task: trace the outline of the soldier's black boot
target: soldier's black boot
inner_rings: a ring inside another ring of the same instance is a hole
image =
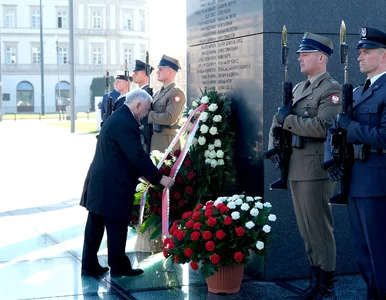
[[[311,269],[310,284],[307,289],[306,289],[298,296],[287,296],[286,300],[287,299],[296,300],[310,300],[315,299],[315,298],[319,291],[319,287],[320,275],[321,269],[317,267],[311,265]]]
[[[317,295],[314,299],[317,300],[326,300],[324,299],[333,300],[337,300],[337,299],[334,288],[334,271],[329,272],[322,270],[320,270],[320,274],[319,291]]]

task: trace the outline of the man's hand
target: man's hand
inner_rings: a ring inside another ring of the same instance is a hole
[[[338,114],[337,117],[336,123],[338,128],[342,130],[347,131],[348,129],[348,127],[352,120],[351,119],[347,114]]]
[[[328,175],[331,181],[338,181],[342,179],[344,175],[343,170],[337,164],[333,164],[328,170],[327,169]]]
[[[164,176],[163,174],[163,176],[159,183],[165,187],[169,189],[174,185],[174,179],[170,177]]]
[[[275,154],[270,157],[270,158],[273,166],[275,170],[279,170],[281,165],[281,156],[279,154]]]
[[[277,115],[276,113],[273,118],[272,123],[273,127],[282,127],[282,125],[278,122]]]
[[[286,117],[291,114],[292,102],[291,100],[287,106],[282,106],[278,108],[278,113],[276,114],[277,120],[277,122],[281,125],[283,125]]]

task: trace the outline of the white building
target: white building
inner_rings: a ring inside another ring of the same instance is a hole
[[[93,78],[104,77],[107,68],[111,75],[115,75],[116,71],[125,69],[125,59],[131,74],[136,58],[145,61],[145,56],[149,46],[147,0],[75,0],[74,5],[75,52],[75,103],[77,111],[87,111],[94,108],[90,88]],[[41,105],[40,38],[40,1],[12,0],[0,0],[0,17],[1,55],[3,106],[5,113],[18,112],[41,112]],[[45,112],[54,112],[67,105],[69,98],[69,21],[68,0],[42,0],[42,9],[44,52],[44,92]]]

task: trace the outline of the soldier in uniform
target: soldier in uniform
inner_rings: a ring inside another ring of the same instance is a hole
[[[158,66],[158,81],[162,82],[163,86],[154,96],[151,109],[148,116],[148,122],[153,124],[153,134],[151,140],[151,151],[156,150],[163,152],[165,151],[177,133],[176,131],[180,128],[179,123],[186,104],[186,98],[184,93],[174,82],[178,70],[181,69],[179,61],[169,56],[163,55]],[[175,146],[173,150],[180,147],[179,141]]]
[[[280,107],[274,118],[270,133],[271,142],[274,127],[280,127],[292,133],[292,154],[290,160],[288,177],[292,194],[293,205],[300,234],[304,242],[307,256],[311,266],[311,272],[310,285],[300,296],[288,297],[288,299],[336,299],[333,282],[336,260],[336,248],[333,230],[333,219],[329,199],[333,194],[335,184],[328,179],[328,173],[324,171],[321,164],[324,158],[324,143],[328,129],[333,123],[337,113],[341,112],[341,88],[338,82],[332,78],[326,70],[329,57],[333,51],[332,40],[323,36],[306,32],[297,52],[299,56],[300,70],[308,79],[297,84],[293,91],[293,99],[288,107]],[[272,142],[268,147],[273,148]]]
[[[111,100],[111,105],[113,106],[116,100],[120,95],[120,93],[116,91],[115,87],[110,93],[110,94],[107,93],[103,95],[102,101],[100,109],[101,109],[101,113],[102,121],[103,123],[107,118],[108,117],[106,114],[108,110],[107,107],[108,98],[110,95],[112,102]],[[115,81],[114,83],[114,88],[115,86]]]
[[[353,242],[359,266],[363,277],[368,286],[367,293],[367,299],[386,299],[386,220],[385,216],[386,206],[386,187],[385,183],[386,169],[386,33],[370,27],[363,27],[361,31],[360,41],[358,45],[359,53],[358,61],[361,72],[367,75],[366,83],[353,92],[353,107],[352,116],[339,114],[337,120],[336,125],[339,129],[347,131],[347,143],[353,143],[354,152],[354,158],[352,170],[350,176],[348,207]],[[336,174],[343,174],[340,172],[334,172],[331,177]],[[331,128],[332,133],[335,128]]]
[[[114,103],[113,108],[113,112],[115,111],[124,104],[126,95],[130,90],[133,79],[131,76],[126,76],[123,74],[125,73],[116,75],[115,85],[115,89],[120,93],[120,95]]]

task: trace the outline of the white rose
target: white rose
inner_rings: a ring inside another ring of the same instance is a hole
[[[193,101],[192,104],[193,107],[198,107],[199,103],[197,101]]]
[[[208,112],[202,112],[200,116],[200,120],[204,122],[206,122],[208,118],[209,115]]]
[[[250,212],[251,215],[254,216],[254,217],[259,215],[259,210],[256,208],[252,208]]]
[[[210,134],[214,135],[218,134],[218,132],[217,127],[212,126],[209,131],[210,133]]]
[[[201,145],[201,146],[205,145],[206,141],[206,140],[204,136],[199,136],[198,141],[199,145]]]
[[[213,117],[213,121],[216,122],[221,122],[222,120],[222,116],[220,115],[216,115]]]
[[[194,110],[192,109],[191,109],[188,111],[189,116]]]
[[[256,244],[256,248],[259,250],[262,250],[264,247],[264,243],[262,241],[258,241]]]
[[[216,148],[215,147],[213,144],[209,144],[208,147],[209,150],[212,151]]]
[[[210,156],[209,157],[213,159],[214,159],[218,156],[217,155],[216,151],[210,151]]]
[[[213,112],[217,110],[218,106],[218,105],[214,103],[212,104],[208,107],[208,110],[212,112]]]
[[[213,161],[209,158],[208,157],[205,161],[205,164],[211,164],[211,161]]]
[[[271,230],[271,226],[267,225],[264,225],[263,228],[262,228],[265,233],[269,233]]]
[[[274,222],[275,222],[277,218],[276,215],[272,214],[271,213],[268,217],[268,220]]]
[[[211,156],[210,155],[211,151],[207,150],[204,152],[204,156],[207,158]]]
[[[205,134],[206,133],[208,132],[209,128],[207,125],[204,124],[200,126],[200,129],[201,133]]]
[[[231,209],[235,209],[236,208],[236,204],[232,201],[233,202],[229,202],[227,205],[228,208]]]
[[[232,212],[231,215],[232,219],[235,220],[239,219],[240,217],[240,213],[236,211],[234,212]]]
[[[243,203],[240,208],[242,209],[240,210],[247,211],[250,207],[247,203]]]
[[[237,200],[239,197],[239,195],[233,195],[232,198],[233,200]]]
[[[262,205],[267,208],[271,208],[272,206],[270,202],[266,202]]]
[[[192,129],[193,123],[191,123],[189,122],[186,128],[187,131],[190,131]]]
[[[197,145],[198,141],[197,138],[193,138],[192,143],[193,146]]]
[[[257,207],[259,209],[263,209],[263,204],[261,202],[257,202],[256,204],[255,202],[255,207]]]
[[[246,223],[245,226],[249,229],[253,228],[255,226],[254,222],[250,221]]]
[[[223,158],[224,156],[224,152],[221,150],[217,150],[217,152],[216,153],[218,158]]]
[[[144,189],[144,184],[143,183],[139,183],[136,187],[136,192],[139,192]]]
[[[236,205],[242,205],[243,203],[244,202],[240,199],[238,199],[235,201]]]
[[[218,199],[214,201],[214,206],[216,206],[224,201],[220,200],[222,199]]]
[[[253,197],[247,196],[246,199],[248,202],[254,201]]]
[[[209,102],[209,98],[207,96],[203,96],[201,99],[201,103],[203,104],[207,104]]]
[[[257,196],[253,198],[256,200],[261,200],[263,198],[259,196]]]
[[[227,201],[227,197],[218,197],[219,201],[220,200],[220,198],[223,203],[226,199]]]
[[[220,139],[216,139],[214,142],[214,147],[221,147],[222,144]]]
[[[217,167],[218,164],[216,160],[214,159],[212,159],[211,162],[211,167],[213,168]]]
[[[219,159],[218,161],[218,165],[224,165],[225,163],[223,159]]]

